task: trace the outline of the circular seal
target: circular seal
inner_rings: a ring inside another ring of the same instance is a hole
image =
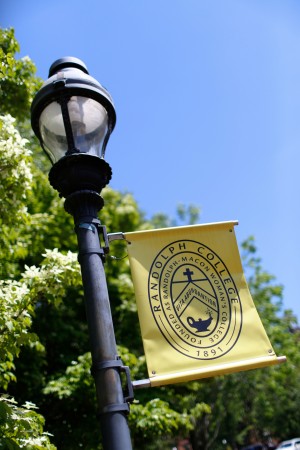
[[[191,358],[202,360],[217,359],[231,350],[237,342],[242,326],[242,310],[240,298],[232,276],[221,258],[211,249],[202,243],[191,240],[179,240],[169,244],[158,253],[151,266],[148,281],[148,295],[153,316],[160,331],[169,344],[177,351]]]

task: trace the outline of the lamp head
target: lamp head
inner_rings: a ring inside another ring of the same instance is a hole
[[[76,154],[87,154],[104,158],[105,150],[109,137],[114,128],[116,120],[116,114],[111,97],[98,81],[89,75],[87,68],[81,60],[73,57],[66,57],[59,59],[52,64],[49,71],[49,77],[37,93],[33,101],[31,109],[31,119],[33,131],[39,139],[42,147],[53,164],[65,156]]]

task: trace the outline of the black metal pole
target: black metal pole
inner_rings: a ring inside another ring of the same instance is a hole
[[[95,382],[104,450],[132,450],[129,428],[126,417],[129,412],[128,398],[124,398],[120,373],[124,368],[118,356],[105,274],[103,264],[105,249],[101,244],[100,239],[105,237],[105,228],[101,226],[96,214],[103,206],[103,199],[95,191],[80,191],[72,194],[66,198],[65,210],[73,215],[76,229],[79,251],[78,258],[81,268],[92,357],[92,372]]]

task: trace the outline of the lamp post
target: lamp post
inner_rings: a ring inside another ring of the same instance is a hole
[[[48,79],[37,93],[32,103],[31,112],[32,128],[53,165],[49,173],[50,184],[65,198],[65,210],[73,216],[78,240],[78,258],[81,269],[92,358],[92,372],[95,382],[104,450],[132,450],[127,418],[129,411],[129,403],[133,398],[133,394],[128,367],[124,367],[118,356],[103,263],[108,249],[108,239],[105,227],[101,225],[97,215],[105,203],[100,195],[102,189],[109,183],[112,173],[110,166],[104,159],[105,148],[116,121],[115,109],[110,95],[95,79],[90,76],[84,63],[77,58],[67,57],[55,61],[50,68]],[[127,397],[123,393],[121,377],[123,371],[127,382]]]

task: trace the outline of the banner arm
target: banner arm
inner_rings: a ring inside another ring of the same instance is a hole
[[[287,357],[285,356],[278,356],[277,359],[278,363],[281,364],[287,361]]]
[[[132,384],[134,389],[139,389],[144,388],[151,387],[151,383],[149,377],[148,379],[138,380],[132,381]]]
[[[123,233],[121,232],[117,232],[115,233],[109,233],[107,234],[109,242],[116,240],[126,240],[126,239]]]

